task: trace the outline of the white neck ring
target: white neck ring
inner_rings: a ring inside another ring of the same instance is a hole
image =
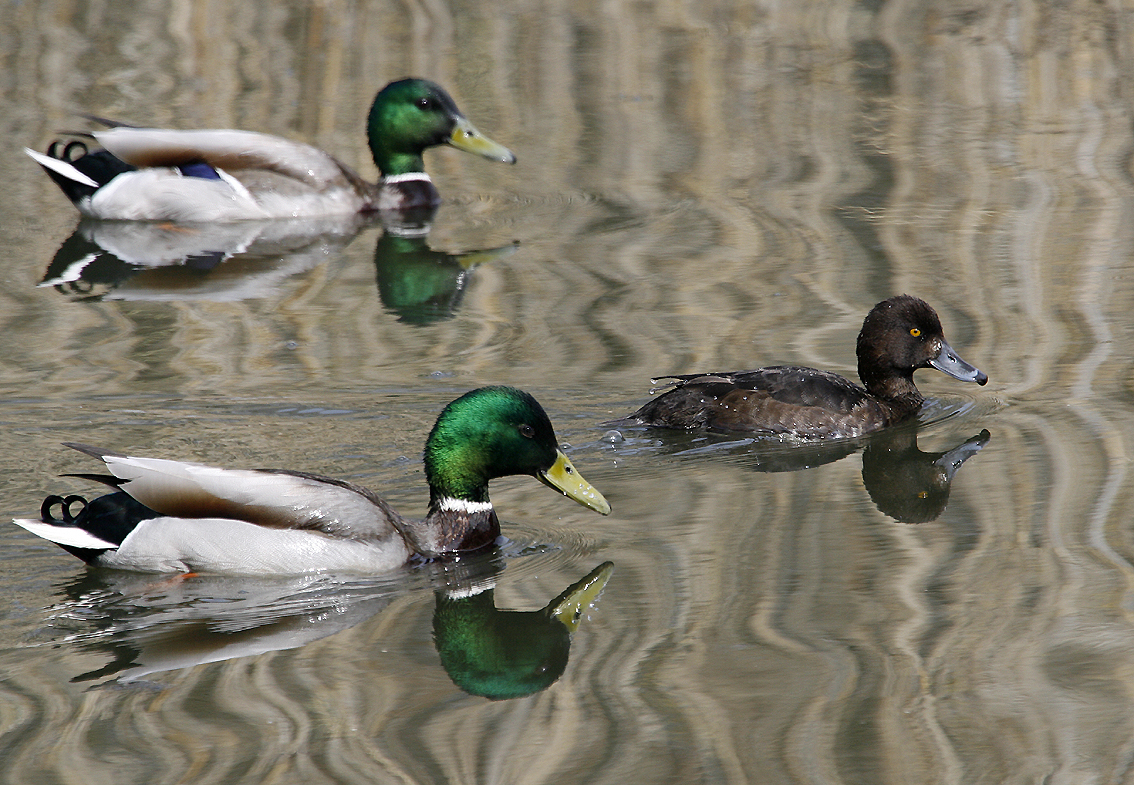
[[[450,497],[445,497],[438,503],[438,509],[442,511],[449,511],[462,512],[469,514],[489,512],[493,510],[493,506],[491,502],[479,502],[463,500]]]
[[[383,184],[392,184],[415,181],[431,182],[431,178],[427,173],[421,172],[411,172],[396,175],[384,176],[382,180]]]

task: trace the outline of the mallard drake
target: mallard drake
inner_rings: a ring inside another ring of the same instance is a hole
[[[482,548],[497,539],[501,529],[487,490],[491,478],[528,473],[599,514],[611,512],[606,499],[580,476],[558,445],[549,416],[531,395],[510,387],[486,387],[467,393],[444,407],[426,441],[423,461],[431,499],[425,520],[404,519],[372,491],[349,482],[296,471],[223,469],[184,461],[131,457],[78,444],[66,445],[104,461],[112,476],[76,475],[115,486],[119,491],[88,501],[79,496],[48,496],[42,504],[40,520],[15,520],[23,528],[58,545],[92,565],[156,572],[209,572],[255,574],[289,574],[316,571],[376,573],[396,568],[416,557],[432,558]]]
[[[925,401],[912,380],[915,369],[933,367],[959,380],[984,385],[989,377],[960,358],[945,340],[938,314],[925,301],[905,294],[879,302],[865,319],[857,341],[858,372],[865,388],[837,374],[808,367],[777,366],[745,371],[660,377],[675,380],[674,387],[627,417],[607,425],[642,425],[669,428],[778,435],[805,439],[855,437],[903,421],[916,413]]]
[[[133,127],[91,117],[109,128],[68,140],[55,140],[44,154],[25,148],[83,214],[100,219],[192,221],[222,221],[311,217],[350,213],[399,210],[436,206],[441,198],[423,167],[423,150],[443,143],[505,163],[515,163],[514,153],[477,132],[445,90],[431,81],[414,78],[392,82],[377,94],[368,117],[367,134],[372,156],[383,177],[374,185],[330,154],[309,145],[266,134],[235,130],[171,130]],[[88,149],[89,141],[97,142],[102,149]]]

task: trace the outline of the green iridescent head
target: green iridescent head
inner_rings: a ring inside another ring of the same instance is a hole
[[[431,489],[431,502],[449,498],[478,502],[488,501],[488,482],[497,477],[512,475],[531,475],[587,507],[603,514],[610,513],[610,507],[603,496],[580,475],[559,447],[551,422],[540,404],[528,393],[509,387],[487,387],[474,390],[451,402],[440,414],[426,442],[424,458],[426,477]]]
[[[504,163],[515,163],[516,157],[511,151],[482,135],[463,115],[447,92],[437,84],[423,79],[412,78],[392,82],[378,93],[369,113],[367,129],[369,143],[375,163],[385,176],[424,171],[422,156],[425,148],[446,144]]]
[[[465,692],[495,700],[518,698],[546,689],[561,676],[567,665],[572,633],[577,629],[587,610],[598,598],[613,572],[613,563],[604,562],[542,609],[528,612],[499,610],[494,605],[492,589],[467,597],[452,598],[438,593],[434,616],[434,640],[444,668],[454,683]]]

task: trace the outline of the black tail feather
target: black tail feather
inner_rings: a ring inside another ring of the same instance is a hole
[[[64,442],[63,446],[73,449],[98,459],[102,460],[104,456],[120,457],[127,457],[124,453],[94,447],[83,443],[69,442]]]
[[[104,126],[108,128],[116,128],[120,127],[133,128],[139,128],[144,127],[102,117],[96,115],[84,113],[79,114],[86,119]]]
[[[77,517],[71,513],[70,506],[76,502],[81,502],[85,508],[88,502],[84,497],[77,495],[71,495],[64,497],[57,495],[49,495],[42,504],[40,510],[41,520],[46,523],[70,525],[74,525]],[[61,509],[62,519],[55,518],[51,512],[51,508],[58,504]]]
[[[90,473],[66,473],[59,476],[66,477],[71,477],[83,479],[103,484],[116,489],[120,488],[126,481],[120,478],[109,475]]]

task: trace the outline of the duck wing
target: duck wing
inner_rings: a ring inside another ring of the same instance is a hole
[[[690,386],[702,389],[711,389],[716,395],[726,395],[736,392],[763,392],[771,399],[787,405],[823,408],[832,411],[849,413],[870,397],[865,389],[838,374],[813,368],[792,366],[773,366],[754,370],[695,376],[670,377],[678,380],[678,386]]]
[[[389,505],[368,489],[344,481],[312,474],[279,470],[250,470],[224,469],[191,462],[125,456],[85,445],[71,443],[65,445],[102,460],[117,480],[117,486],[143,505],[165,516],[181,518],[217,518],[237,520],[268,528],[316,531],[339,538],[363,541],[378,541],[401,535],[396,524],[402,521]]]
[[[262,133],[226,129],[204,130],[174,130],[118,126],[92,133],[99,143],[117,158],[139,168],[174,166],[200,161],[234,174],[251,171],[271,172],[303,183],[319,191],[341,188],[350,188],[365,192],[373,187],[352,169],[329,154],[313,146]]]
[[[675,388],[655,398],[629,417],[627,421],[662,427],[784,434],[821,438],[837,435],[845,436],[876,429],[887,423],[887,413],[863,388],[837,374],[806,367],[776,366],[747,371],[663,377],[674,380]]]

